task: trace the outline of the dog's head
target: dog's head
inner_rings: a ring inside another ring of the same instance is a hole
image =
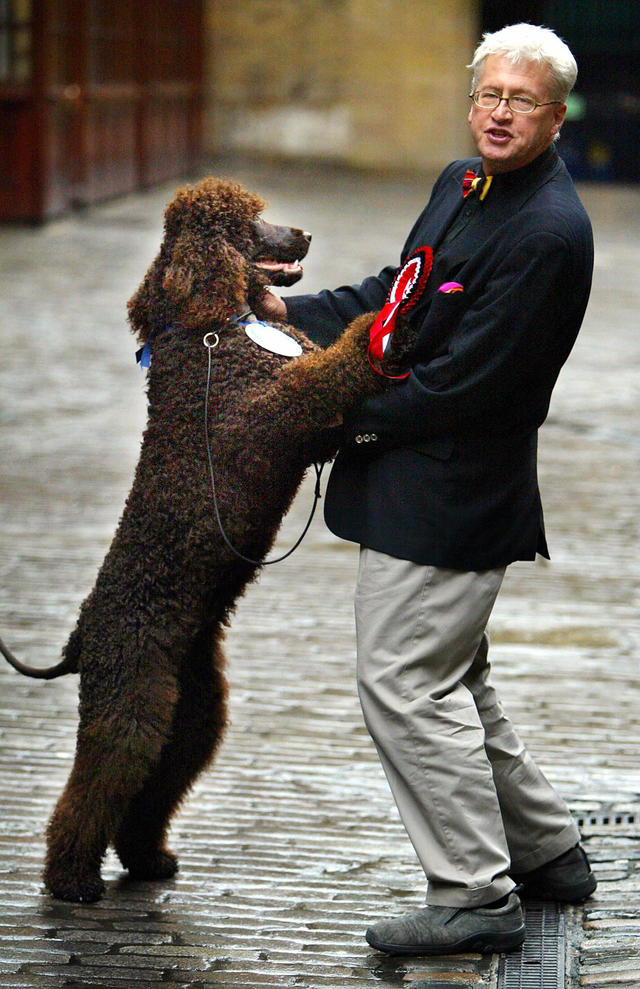
[[[171,323],[200,327],[225,320],[244,309],[257,305],[267,285],[288,286],[298,281],[303,272],[300,260],[306,256],[311,239],[309,234],[299,229],[271,224],[261,218],[264,201],[235,182],[207,178],[195,185],[180,190],[166,208],[163,243],[141,286],[131,299],[128,306],[131,325],[141,342]]]

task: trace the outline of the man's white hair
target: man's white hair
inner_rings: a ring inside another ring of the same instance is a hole
[[[549,28],[523,23],[506,26],[494,33],[485,33],[477,47],[471,65],[467,67],[473,70],[472,90],[475,90],[485,59],[491,55],[507,56],[514,64],[528,62],[546,66],[550,76],[552,91],[549,95],[564,102],[575,84],[578,70],[575,59],[565,42]]]

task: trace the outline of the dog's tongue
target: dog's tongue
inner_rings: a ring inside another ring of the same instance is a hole
[[[303,271],[302,266],[298,260],[290,262],[261,261],[257,263],[258,267],[269,272],[282,272],[288,274],[297,274]]]
[[[265,271],[268,275],[271,284],[277,287],[290,287],[301,279],[303,275],[303,268],[299,261],[289,262],[278,262],[270,260],[256,262],[257,267]]]

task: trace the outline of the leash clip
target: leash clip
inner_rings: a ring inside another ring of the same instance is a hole
[[[214,349],[218,345],[219,341],[219,335],[215,332],[209,332],[204,336],[203,341],[203,345],[210,350]],[[215,338],[211,343],[210,338]]]

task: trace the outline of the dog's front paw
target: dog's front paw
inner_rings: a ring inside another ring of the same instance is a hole
[[[400,312],[396,319],[393,333],[388,350],[385,354],[385,360],[399,364],[405,362],[410,354],[416,342],[416,331],[407,313]]]
[[[44,881],[47,888],[54,897],[61,900],[70,902],[91,903],[101,899],[106,889],[99,872],[89,872],[75,875],[72,871],[60,870],[50,867],[44,873]]]

